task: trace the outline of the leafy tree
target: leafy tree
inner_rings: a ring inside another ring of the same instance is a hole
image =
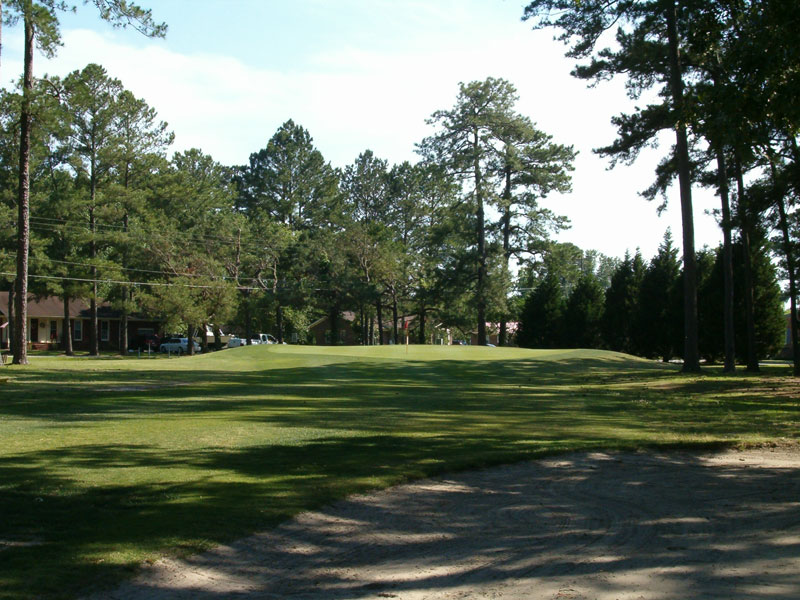
[[[297,315],[306,309],[305,295],[300,287],[288,282],[300,280],[306,268],[302,261],[307,254],[299,247],[310,242],[315,228],[329,226],[340,219],[341,208],[337,173],[314,146],[312,137],[306,129],[290,120],[278,129],[264,149],[252,154],[248,166],[240,168],[238,206],[252,222],[253,236],[257,231],[270,245],[249,242],[243,247],[245,251],[244,262],[248,262],[246,255],[249,248],[256,247],[256,256],[252,256],[248,267],[262,288],[269,290],[270,306],[275,312],[276,339],[283,340],[284,308],[290,304]],[[270,264],[273,268],[265,282],[260,279]],[[249,339],[250,318],[245,319]],[[247,312],[251,307],[251,303],[244,303],[243,307]],[[243,295],[248,296],[251,291],[243,290]]]
[[[357,289],[360,275],[355,269],[347,250],[347,231],[337,231],[330,229],[319,229],[314,235],[308,238],[304,250],[308,254],[301,260],[307,269],[305,277],[314,291],[312,297],[316,307],[328,316],[330,325],[330,343],[336,345],[339,341],[340,315],[344,308],[353,301],[353,290]]]
[[[192,338],[196,328],[218,316],[232,313],[235,300],[233,290],[238,282],[227,278],[225,260],[226,253],[235,242],[230,237],[222,236],[218,230],[222,215],[233,208],[235,191],[230,184],[231,178],[228,170],[197,148],[174,154],[170,165],[157,177],[152,206],[147,216],[150,221],[148,229],[153,232],[148,244],[159,271],[169,274],[166,285],[156,286],[153,292],[156,306],[169,307],[170,314],[177,314],[180,318],[169,321],[173,325],[181,325],[187,332],[187,337]]]
[[[395,256],[395,261],[384,274],[384,286],[391,302],[394,343],[401,343],[398,325],[400,314],[416,313],[418,317],[417,330],[419,338],[424,343],[427,316],[434,314],[446,326],[456,326],[452,320],[458,320],[458,327],[469,329],[464,320],[466,314],[456,307],[464,307],[464,295],[473,286],[471,261],[465,259],[464,235],[471,237],[471,215],[465,213],[464,206],[457,203],[457,185],[441,166],[434,163],[411,164],[407,162],[392,168],[388,176],[389,203],[393,208],[390,214],[389,228],[392,241],[388,251]]]
[[[374,323],[370,307],[374,305],[379,327],[379,341],[383,344],[383,337],[380,331],[383,321],[383,288],[382,281],[390,271],[389,261],[391,256],[391,232],[387,225],[393,211],[389,199],[388,161],[376,158],[371,150],[367,150],[358,156],[353,165],[348,165],[342,174],[341,189],[350,222],[346,227],[348,234],[348,248],[362,278],[357,294],[362,316],[362,322]],[[374,338],[368,331],[362,331],[362,343],[371,343]]]

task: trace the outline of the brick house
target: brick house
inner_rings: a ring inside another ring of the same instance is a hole
[[[27,327],[29,347],[33,349],[59,349],[63,340],[64,328],[64,308],[62,298],[50,296],[37,297],[29,294]],[[90,345],[90,308],[88,302],[76,298],[69,303],[70,330],[74,350],[88,350]],[[105,301],[98,304],[99,343],[101,350],[118,350],[120,343],[121,315]],[[139,335],[152,335],[161,332],[161,324],[158,320],[142,315],[128,315],[128,339],[132,340]],[[8,292],[0,292],[0,326],[8,321]],[[9,349],[9,327],[0,327],[0,348]]]

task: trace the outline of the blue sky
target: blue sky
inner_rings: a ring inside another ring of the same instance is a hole
[[[263,148],[280,124],[290,118],[308,129],[322,153],[334,166],[343,167],[367,147],[390,162],[415,161],[414,144],[433,131],[424,122],[435,110],[452,107],[461,81],[482,80],[489,76],[506,78],[519,89],[518,108],[559,143],[572,144],[579,150],[572,194],[550,196],[541,203],[572,220],[573,227],[559,238],[615,256],[640,248],[646,259],[654,254],[667,226],[680,241],[680,215],[676,188],[670,192],[669,209],[659,219],[654,205],[637,196],[651,181],[660,150],[647,151],[635,165],[607,171],[608,163],[591,151],[615,138],[610,116],[632,108],[620,80],[590,89],[569,75],[573,62],[563,57],[564,45],[553,40],[553,31],[534,31],[520,19],[524,2],[511,0],[139,0],[170,27],[165,40],[150,40],[133,31],[115,30],[99,19],[93,6],[79,6],[76,14],[62,15],[63,46],[54,60],[35,57],[35,74],[64,74],[96,61],[134,93],[148,101],[176,134],[175,150],[198,147],[223,164],[246,164],[249,154]],[[721,236],[713,218],[704,213],[718,204],[712,193],[697,190],[695,204],[697,246],[718,244]],[[7,84],[20,76],[22,39],[18,27],[3,32],[2,80]],[[664,136],[665,150],[672,141]]]

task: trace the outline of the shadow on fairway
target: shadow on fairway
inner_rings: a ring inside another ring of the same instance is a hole
[[[299,512],[324,505],[352,493],[445,471],[496,464],[570,450],[643,447],[652,444],[655,432],[697,433],[713,439],[757,430],[775,436],[796,434],[797,399],[772,397],[770,407],[759,406],[758,398],[747,394],[747,382],[735,379],[713,383],[714,391],[737,390],[736,397],[726,399],[724,419],[711,419],[703,382],[669,379],[675,370],[650,363],[583,359],[546,360],[401,362],[345,360],[307,368],[274,368],[237,372],[217,370],[139,373],[74,372],[57,386],[38,373],[18,371],[19,382],[0,404],[0,418],[43,421],[46,431],[75,430],[74,442],[0,456],[0,598],[72,597],[92,582],[104,588],[130,573],[142,559],[164,552],[186,554],[278,523]],[[176,439],[181,439],[184,418],[198,420],[212,435],[219,427],[220,437],[235,426],[268,425],[286,432],[286,438],[249,441],[235,448],[220,444],[163,446],[142,441],[147,435],[115,438],[115,430],[140,418],[145,429],[152,420],[174,424]],[[81,438],[81,428],[108,428],[107,441],[92,444]],[[85,484],[80,474],[96,479],[102,473],[103,483]],[[314,432],[312,439],[293,434],[308,430]],[[792,417],[777,420],[772,409]]]

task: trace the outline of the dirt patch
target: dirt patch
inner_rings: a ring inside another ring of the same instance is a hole
[[[461,598],[631,599],[742,598],[800,599],[800,450],[793,446],[707,454],[579,454],[422,481],[340,502],[323,511],[305,514],[275,529],[182,561],[163,560],[146,569],[134,580],[95,598],[122,600],[257,598],[341,599],[346,598],[452,599]]]

